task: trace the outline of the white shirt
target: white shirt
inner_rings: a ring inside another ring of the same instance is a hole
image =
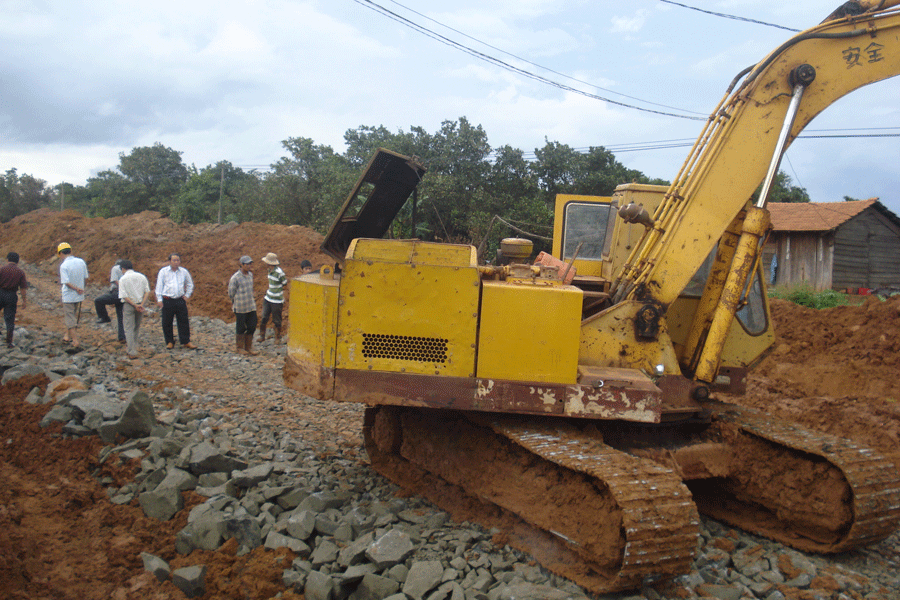
[[[145,294],[149,294],[150,290],[149,283],[145,275],[134,270],[127,270],[119,280],[119,298],[124,301],[127,299],[131,300],[134,304],[140,304],[144,298]]]
[[[117,284],[119,280],[123,274],[121,267],[116,263],[112,268],[110,272],[110,284]]]
[[[77,257],[68,255],[59,266],[62,302],[67,303],[82,302],[85,298],[84,294],[79,294],[73,289],[65,284],[71,284],[75,287],[84,289],[85,283],[88,277],[88,270],[85,261]]]
[[[180,267],[176,270],[172,270],[171,266],[167,265],[160,270],[158,274],[155,290],[157,301],[162,301],[163,297],[178,298],[183,297],[190,298],[193,292],[194,286],[191,276],[185,267]]]

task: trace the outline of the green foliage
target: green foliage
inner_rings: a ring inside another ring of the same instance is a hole
[[[52,192],[47,186],[45,181],[26,174],[19,176],[16,169],[9,169],[4,175],[0,176],[0,222],[6,222],[19,215],[44,207],[50,206],[52,198]]]
[[[136,147],[128,154],[120,153],[120,163],[119,170],[129,182],[137,186],[138,194],[142,197],[144,209],[158,210],[166,214],[170,213],[176,197],[188,178],[188,170],[182,162],[181,153],[165,146],[158,142],[151,147]]]
[[[779,171],[776,175],[770,190],[768,202],[789,203],[806,203],[810,202],[810,198],[805,188],[792,185],[792,179],[784,171]],[[762,185],[754,192],[752,198],[755,203],[760,194]]]
[[[827,290],[817,291],[807,284],[801,284],[794,286],[777,286],[770,288],[768,294],[770,298],[776,298],[786,300],[804,306],[817,309],[830,308],[847,305],[849,300],[846,294],[832,290]]]
[[[291,137],[282,142],[285,154],[264,173],[246,172],[224,160],[200,169],[182,164],[181,153],[159,143],[120,154],[120,166],[91,177],[85,186],[65,186],[66,207],[76,208],[89,216],[109,217],[155,209],[179,222],[231,220],[304,225],[325,233],[357,181],[361,169],[380,147],[417,158],[428,170],[419,186],[415,212],[410,201],[402,208],[389,234],[395,237],[478,244],[485,238],[489,257],[502,237],[520,236],[533,238],[536,250],[548,250],[551,232],[555,195],[559,193],[610,195],[618,184],[628,182],[651,183],[641,172],[627,169],[604,147],[593,147],[584,153],[553,140],[534,150],[537,160],[526,160],[526,151],[509,146],[491,147],[484,129],[462,117],[442,122],[438,130],[430,133],[421,127],[392,131],[382,126],[361,126],[344,133],[346,149],[342,154],[305,137]],[[12,171],[0,183],[0,219],[44,205],[59,206],[63,189],[41,196],[43,182],[37,180],[25,182]],[[22,201],[25,189],[31,189],[31,204]],[[514,227],[493,219],[497,215]]]

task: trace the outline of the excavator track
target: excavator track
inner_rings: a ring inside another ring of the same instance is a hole
[[[699,531],[699,518],[689,490],[675,473],[648,460],[634,457],[601,443],[599,436],[586,434],[566,422],[491,416],[474,417],[459,413],[412,408],[379,407],[366,410],[365,439],[372,466],[394,481],[424,495],[455,516],[478,520],[489,526],[500,526],[509,538],[509,543],[531,553],[542,565],[592,591],[600,593],[637,588],[646,578],[681,574],[689,570]],[[460,494],[466,498],[472,512],[460,514]]]
[[[873,451],[848,440],[828,434],[809,430],[751,409],[727,404],[713,404],[711,433],[726,441],[736,455],[735,470],[721,489],[706,494],[700,487],[691,486],[700,511],[712,517],[805,551],[824,553],[838,552],[880,541],[895,531],[900,521],[900,480],[893,462]]]

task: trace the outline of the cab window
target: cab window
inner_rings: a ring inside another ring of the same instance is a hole
[[[748,293],[746,290],[741,300],[743,305],[736,313],[736,317],[744,329],[751,335],[758,335],[764,333],[767,328],[767,319],[765,311],[765,304],[762,296],[763,290],[760,272],[758,268],[751,276],[753,280]],[[715,257],[716,247],[711,252],[683,291],[682,296],[699,298],[703,292]]]
[[[572,259],[579,244],[583,244],[577,256],[579,260],[602,260],[604,255],[609,253],[609,243],[611,239],[610,230],[615,221],[610,217],[613,211],[610,204],[571,202],[565,205],[562,241],[562,248],[563,260]]]

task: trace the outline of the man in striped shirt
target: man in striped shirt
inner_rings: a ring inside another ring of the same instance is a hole
[[[275,331],[275,344],[281,344],[282,326],[282,311],[284,303],[284,288],[287,284],[287,279],[285,273],[280,267],[280,263],[276,254],[270,252],[261,260],[269,266],[268,275],[268,289],[263,301],[262,315],[260,320],[258,341],[263,342],[266,338],[266,331],[269,318],[271,315],[273,327]]]

